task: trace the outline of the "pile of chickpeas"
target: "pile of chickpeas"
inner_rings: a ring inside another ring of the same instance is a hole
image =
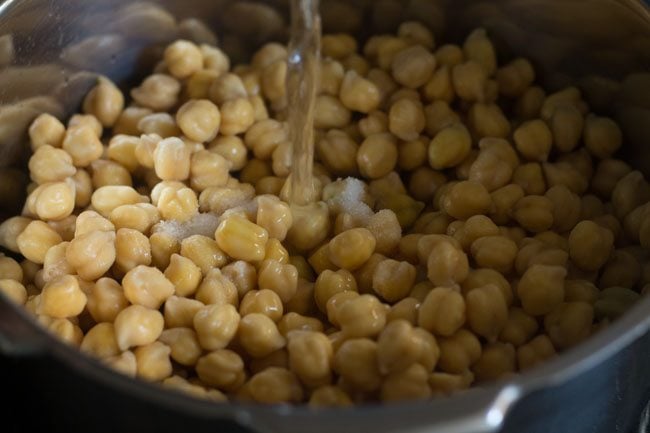
[[[100,78],[83,102],[83,111],[64,123],[45,113],[31,123],[30,185],[22,214],[0,224],[0,245],[15,254],[0,257],[0,291],[35,315],[38,322],[61,339],[122,373],[210,399],[324,406],[427,398],[451,393],[529,369],[578,344],[624,312],[648,289],[650,281],[650,183],[615,155],[623,143],[621,131],[612,119],[593,114],[574,86],[551,94],[535,84],[535,68],[523,57],[498,65],[494,47],[483,28],[472,32],[462,45],[437,45],[429,29],[416,22],[404,22],[395,35],[374,35],[362,46],[348,34],[324,35],[315,117],[317,201],[304,207],[287,204],[291,151],[287,128],[287,47],[277,43],[265,44],[246,65],[231,66],[229,57],[217,47],[179,40],[169,45],[154,71],[126,96],[108,78]]]

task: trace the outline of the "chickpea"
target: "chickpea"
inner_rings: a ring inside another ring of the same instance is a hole
[[[466,319],[466,309],[465,302],[462,295],[457,291],[453,289],[444,287],[438,287],[429,292],[420,306],[418,316],[418,325],[436,335],[445,336],[451,336],[462,327]]]
[[[354,388],[363,391],[371,391],[376,390],[380,387],[381,379],[380,373],[377,365],[378,353],[377,343],[367,338],[360,338],[346,340],[335,353],[334,360],[334,370]]]
[[[431,77],[436,66],[436,60],[431,52],[421,45],[415,45],[404,49],[396,53],[392,60],[392,73],[395,80],[403,86],[415,89],[427,83]]]
[[[554,204],[550,199],[544,196],[529,195],[520,199],[516,204],[513,213],[514,218],[524,229],[534,232],[541,232],[549,229],[553,224],[553,218]]]
[[[427,84],[423,87],[423,94],[426,99],[431,102],[439,100],[449,103],[454,102],[455,94],[452,82],[451,70],[449,66],[445,65],[436,70]]]
[[[454,167],[461,163],[469,154],[471,147],[471,138],[469,132],[462,124],[456,123],[444,128],[437,133],[429,145],[428,152],[429,163],[431,167],[437,170]]]
[[[243,361],[238,354],[230,350],[222,349],[213,351],[202,357],[197,361],[196,370],[198,377],[205,383],[209,385],[225,391],[233,391],[239,389],[246,380],[246,375]]]
[[[221,270],[216,268],[211,270],[207,273],[199,286],[195,295],[196,299],[208,305],[216,304],[220,305],[227,304],[238,306],[238,293],[237,289],[233,283],[221,273]]]
[[[171,296],[165,301],[164,308],[164,314],[165,326],[168,328],[193,327],[193,319],[196,314],[204,305],[203,303],[194,299],[175,296]]]
[[[134,350],[137,366],[137,376],[150,381],[160,381],[172,375],[172,365],[170,359],[171,348],[168,346],[158,341],[147,345],[140,346]]]
[[[116,259],[115,263],[118,270],[125,273],[140,265],[147,266],[151,264],[151,246],[148,238],[140,232],[132,229],[122,228],[117,231],[115,241]]]
[[[235,136],[221,136],[223,137],[218,137],[210,143],[209,151],[217,154],[221,156],[230,163],[229,171],[239,171],[247,164],[247,149],[242,139]],[[212,180],[214,175],[210,176]]]
[[[201,281],[202,277],[201,269],[191,260],[178,254],[172,254],[170,258],[170,262],[164,273],[165,277],[174,285],[174,293],[179,296],[190,296],[195,293]]]
[[[87,308],[94,320],[99,323],[104,322],[113,322],[118,314],[130,304],[126,298],[122,286],[115,280],[108,278],[101,278],[92,286],[91,290],[87,293]]]
[[[531,86],[535,79],[535,72],[530,62],[524,58],[517,58],[506,65],[498,69],[496,73],[496,78],[499,85],[499,91],[504,95],[510,97],[519,97]]]
[[[320,244],[326,238],[330,228],[329,211],[328,206],[322,202],[318,202],[305,206],[292,206],[291,209],[293,217],[293,224],[287,235],[288,243],[300,251],[305,251],[313,248]]]
[[[489,193],[482,184],[470,181],[462,181],[453,186],[442,202],[442,206],[446,213],[455,218],[462,219],[466,219],[474,215],[486,214],[489,210],[491,206],[491,197]]]
[[[650,201],[650,186],[641,173],[637,171],[634,171],[621,178],[612,191],[611,200],[616,214],[621,220],[632,211],[640,205]]]
[[[71,156],[73,163],[76,167],[86,167],[102,156],[103,150],[103,146],[96,134],[89,126],[83,124],[73,127],[69,127],[66,133],[63,141],[62,148],[65,151]]]
[[[461,329],[450,337],[440,338],[438,342],[440,349],[440,357],[438,366],[444,373],[461,374],[472,366],[480,359],[482,351],[481,345],[477,337],[471,332],[465,329]]]
[[[384,299],[390,302],[396,302],[406,297],[409,293],[415,281],[416,275],[416,268],[408,262],[400,262],[391,259],[387,259],[377,264],[373,276],[372,286],[375,292]]]
[[[63,241],[58,233],[44,222],[40,221],[30,221],[15,239],[15,243],[17,248],[22,255],[33,262],[40,264],[44,262],[47,251],[52,247],[57,245]]]
[[[543,334],[536,337],[528,343],[522,346],[517,349],[517,363],[520,370],[527,370],[556,355],[556,352],[551,341],[548,336]]]
[[[467,311],[467,321],[471,330],[490,341],[494,342],[508,320],[508,307],[499,287],[495,285],[489,285],[471,290],[465,295]]]
[[[90,329],[83,338],[80,344],[81,351],[96,357],[105,359],[110,357],[117,356],[120,352],[120,348],[117,341],[116,329],[112,323],[99,323]]]
[[[189,138],[198,142],[207,142],[213,140],[216,136],[219,130],[221,123],[221,114],[218,107],[208,100],[202,99],[197,100],[191,100],[180,107],[176,115],[176,120],[183,133]]]
[[[186,40],[178,40],[167,46],[164,52],[164,61],[167,68],[173,76],[179,79],[187,78],[202,68],[204,60],[203,55],[198,46],[191,42]]]
[[[347,336],[351,338],[370,337],[377,335],[385,325],[386,321],[386,311],[381,303],[375,296],[369,295],[362,295],[349,300],[341,305],[337,315],[338,321],[343,332]]]
[[[220,305],[208,305],[200,308],[195,314],[193,320],[193,326],[197,334],[198,340],[201,346],[207,350],[225,349],[235,337],[240,323],[240,316],[235,307],[229,304],[222,304]]]
[[[353,403],[348,394],[339,387],[328,385],[326,386],[319,387],[312,392],[309,401],[309,405],[313,407],[347,406],[351,406]]]
[[[427,398],[431,396],[431,389],[428,382],[428,373],[424,367],[418,364],[413,364],[405,370],[396,372],[389,373],[385,379],[381,387],[381,397],[382,401],[393,401],[422,399]]]
[[[594,308],[589,304],[582,302],[572,302],[568,303],[563,303],[558,306],[545,317],[544,323],[546,331],[555,347],[561,349],[565,349],[574,346],[586,338],[590,335],[594,316]]]
[[[552,116],[550,122],[550,126],[553,136],[553,141],[556,147],[562,152],[569,152],[574,150],[578,145],[582,136],[585,122],[581,112],[574,105],[567,104],[557,106]]]
[[[512,374],[516,371],[516,353],[515,349],[511,344],[497,343],[488,344],[483,350],[481,356],[472,369],[478,382],[490,381],[505,377]]]
[[[567,270],[559,266],[537,265],[537,264],[530,267],[522,276],[517,286],[517,293],[521,301],[524,311],[528,314],[535,316],[543,315],[547,314],[563,301],[565,295],[564,290],[564,280],[567,274]]]
[[[591,186],[595,193],[599,195],[602,198],[609,198],[614,190],[619,181],[632,171],[631,167],[626,163],[617,159],[603,159],[598,164],[592,180]]]
[[[105,127],[112,127],[118,119],[124,107],[124,96],[116,85],[106,77],[100,77],[97,84],[86,96],[83,102],[83,111],[88,114],[94,115],[101,123]]]
[[[403,98],[394,103],[391,107],[389,113],[389,129],[392,134],[405,141],[417,139],[422,131],[424,130],[426,121],[422,105],[419,101],[414,101],[407,98]]]
[[[611,287],[603,290],[599,293],[599,298],[594,304],[594,311],[596,318],[613,320],[619,317],[629,309],[639,298],[640,294],[628,288],[616,287]]]
[[[252,313],[243,317],[239,323],[238,338],[240,344],[250,355],[256,358],[260,358],[266,356],[275,351],[284,347],[286,343],[285,339],[279,332],[276,325],[268,316],[258,313]]]
[[[158,269],[166,269],[170,262],[170,258],[172,254],[181,252],[181,244],[176,238],[164,233],[153,233],[150,238],[152,257],[152,262]]]
[[[141,83],[140,87],[134,88],[131,92],[131,96],[138,105],[160,112],[167,111],[173,107],[177,102],[181,87],[180,83],[174,78],[168,75],[162,74],[155,74],[148,77]]]
[[[467,370],[460,374],[438,373],[440,372],[432,373],[429,377],[429,383],[432,389],[433,395],[439,395],[443,396],[453,394],[454,392],[466,389],[474,382],[474,374],[469,370]]]
[[[529,315],[520,308],[511,308],[508,312],[508,318],[499,335],[499,341],[511,344],[516,347],[520,347],[526,343],[537,334],[539,326],[536,320],[533,316]]]
[[[289,365],[291,369],[305,385],[312,387],[329,384],[331,380],[331,372],[333,360],[333,353],[332,344],[325,334],[318,332],[297,330],[289,333],[287,348],[289,355]]]
[[[611,157],[622,145],[622,133],[619,127],[613,120],[609,118],[590,115],[585,120],[583,137],[586,148],[597,157],[601,159],[606,159]]]
[[[358,228],[349,230],[338,235],[331,240],[328,247],[329,255],[329,259],[336,265],[342,268],[352,271],[358,269],[368,260],[375,250],[376,242],[375,238],[369,230],[362,228]]]
[[[573,228],[569,237],[569,251],[571,259],[577,266],[586,271],[593,271],[597,270],[605,264],[609,258],[613,248],[614,237],[611,231],[591,221],[582,221]]]
[[[140,305],[131,305],[120,312],[116,317],[114,325],[116,342],[120,350],[126,350],[131,347],[150,344],[157,340],[163,330],[164,322],[163,316],[159,311],[146,308]]]
[[[424,108],[426,123],[426,131],[428,135],[433,136],[437,134],[443,129],[451,125],[460,124],[460,118],[458,114],[450,108],[449,104],[440,100],[439,101],[435,101]]]
[[[434,285],[443,286],[452,286],[463,281],[467,276],[469,271],[469,267],[467,255],[458,248],[449,242],[438,242],[431,250],[426,260],[427,266],[427,275],[429,279]]]
[[[272,404],[287,403],[291,402],[296,403],[301,401],[303,396],[303,391],[299,381],[294,373],[284,368],[274,367],[270,367],[253,376],[247,386],[253,400],[262,403]]]
[[[534,161],[547,161],[553,142],[553,136],[551,131],[543,120],[537,119],[525,122],[515,130],[513,136],[518,150],[524,158]]]
[[[511,128],[509,120],[507,119],[498,105],[494,104],[475,103],[470,110],[468,121],[475,134],[480,138],[488,137],[501,138],[507,137],[510,133]]]
[[[46,144],[38,147],[30,158],[28,167],[30,172],[30,176],[32,180],[39,184],[50,182],[62,181],[75,174],[76,170],[71,156],[65,151]]]
[[[60,120],[48,113],[42,113],[32,121],[28,130],[32,150],[34,151],[43,146],[48,145],[57,148],[61,147],[65,134],[65,127],[60,121]]]
[[[547,181],[549,186],[564,185],[576,194],[583,194],[587,189],[589,185],[589,181],[568,162],[557,162],[554,164],[547,163],[543,164],[543,174]],[[540,176],[535,176],[541,179],[541,174]]]
[[[380,90],[372,81],[362,77],[356,72],[352,70],[348,70],[343,77],[341,82],[339,95],[341,102],[347,109],[358,112],[369,113],[379,107],[381,100]]]
[[[452,67],[452,82],[455,92],[460,99],[471,102],[484,100],[485,96],[485,89],[487,81],[487,75],[480,63],[470,60]]]

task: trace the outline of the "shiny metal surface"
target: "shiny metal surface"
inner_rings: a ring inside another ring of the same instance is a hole
[[[0,207],[6,215],[15,209],[20,185],[2,185],[3,172],[24,166],[28,146],[24,132],[32,118],[45,111],[63,117],[75,110],[97,74],[104,74],[127,86],[156,61],[164,43],[178,36],[212,42],[212,36],[187,19],[199,19],[217,32],[220,44],[237,60],[244,60],[250,51],[267,40],[287,40],[287,0],[252,1],[200,0],[146,2],[118,0],[6,0],[0,3],[0,168]],[[645,299],[623,318],[572,351],[509,382],[474,389],[450,398],[385,407],[371,406],[350,410],[325,410],[316,412],[303,408],[208,404],[122,377],[47,336],[27,315],[0,299],[0,351],[17,354],[45,353],[64,361],[84,378],[204,420],[229,420],[258,432],[357,432],[362,428],[379,432],[417,432],[476,433],[508,429],[519,416],[534,431],[562,432],[559,416],[583,401],[559,401],[564,394],[594,386],[593,394],[580,397],[599,405],[611,386],[621,386],[621,405],[650,389],[650,334],[650,299]],[[439,38],[457,40],[471,28],[485,26],[505,55],[525,54],[534,61],[543,82],[552,89],[577,82],[596,111],[613,113],[623,125],[630,157],[646,174],[650,173],[650,101],[650,13],[636,0],[377,0],[321,0],[324,31],[348,31],[361,35],[394,30],[403,19],[417,19],[429,25]],[[619,421],[612,415],[600,413],[602,420],[588,431],[609,433]],[[535,414],[534,405],[546,405],[552,413]],[[599,374],[598,379],[586,380],[590,374]],[[634,373],[638,379],[623,376]],[[616,406],[626,415],[624,406]]]

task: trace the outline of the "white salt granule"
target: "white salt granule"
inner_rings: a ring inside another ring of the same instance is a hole
[[[339,213],[346,213],[350,215],[361,223],[365,223],[373,214],[372,209],[362,200],[366,192],[366,184],[362,181],[355,178],[349,177],[343,180],[338,180],[343,189],[335,196],[328,200],[328,205]]]
[[[201,213],[186,222],[181,222],[174,220],[162,221],[155,226],[154,225],[153,231],[158,233],[162,232],[176,238],[180,241],[193,235],[201,235],[211,237],[213,237],[220,221],[219,217],[210,213]]]

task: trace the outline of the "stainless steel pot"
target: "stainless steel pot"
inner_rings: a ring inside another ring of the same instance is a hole
[[[214,405],[115,374],[44,333],[26,313],[0,298],[0,352],[27,364],[41,360],[66,372],[65,382],[43,381],[44,398],[48,386],[66,387],[73,394],[67,399],[50,398],[47,403],[97,422],[87,429],[115,430],[156,425],[160,428],[173,425],[193,431],[315,432],[443,432],[447,433],[522,432],[620,432],[637,424],[643,406],[650,396],[650,299],[645,299],[618,321],[583,344],[539,368],[505,382],[470,390],[451,398],[394,405],[314,411],[304,407],[261,407],[249,405]],[[235,59],[243,60],[250,50],[267,40],[287,37],[287,0],[252,1],[200,0],[147,2],[119,0],[0,0],[0,167],[23,167],[27,147],[24,135],[27,124],[40,112],[47,111],[63,116],[73,111],[99,72],[127,85],[160,51],[162,44],[178,36],[211,39],[188,21],[180,23],[185,18],[199,18],[216,30],[223,44]],[[503,53],[528,55],[535,63],[550,89],[577,82],[594,108],[615,115],[625,130],[628,152],[637,167],[650,174],[650,84],[650,15],[647,8],[635,0],[378,0],[323,0],[322,11],[325,30],[354,32],[360,35],[392,30],[404,19],[418,19],[432,28],[438,37],[456,41],[472,27],[486,26]],[[10,215],[19,188],[0,184],[0,208]],[[107,414],[97,411],[98,392],[107,394],[117,409]]]

